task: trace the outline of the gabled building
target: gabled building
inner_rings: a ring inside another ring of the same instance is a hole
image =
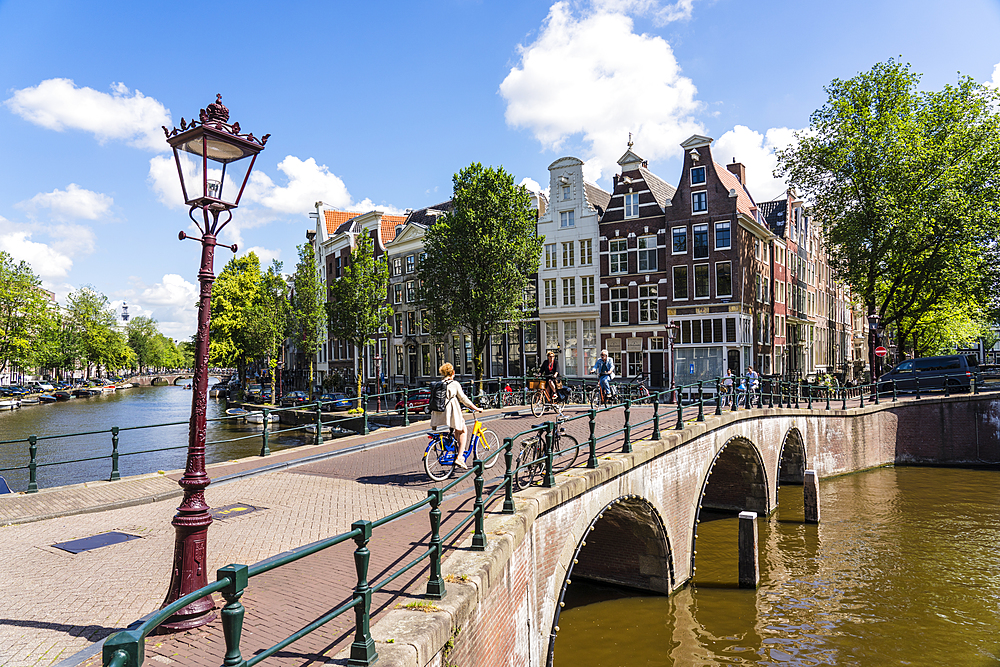
[[[600,307],[599,220],[607,208],[612,194],[583,179],[583,162],[574,157],[562,157],[548,166],[550,175],[548,207],[539,206],[538,234],[545,237],[538,279],[540,334],[545,350],[556,352],[562,374],[569,377],[586,376],[597,359],[599,340]]]

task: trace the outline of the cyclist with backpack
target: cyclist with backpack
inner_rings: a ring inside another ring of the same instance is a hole
[[[455,461],[455,465],[463,469],[469,469],[463,460],[464,454],[467,447],[468,437],[465,420],[460,406],[464,405],[474,412],[484,412],[481,408],[477,407],[466,395],[458,382],[454,380],[455,370],[451,363],[446,362],[440,366],[439,371],[442,380],[432,383],[430,404],[431,418],[430,429],[435,429],[441,426],[447,426],[454,431],[455,437],[458,443],[458,450]]]

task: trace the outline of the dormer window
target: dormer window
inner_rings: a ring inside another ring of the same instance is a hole
[[[639,216],[639,210],[638,193],[628,193],[624,195],[625,218],[635,218]]]
[[[571,197],[571,190],[569,185],[564,185],[562,188],[562,199],[565,201],[569,201]]]
[[[569,211],[564,211],[560,213],[560,228],[571,228],[575,226],[575,212],[571,210]]]
[[[699,166],[691,169],[691,175],[690,182],[692,186],[706,183],[706,168],[703,166]]]

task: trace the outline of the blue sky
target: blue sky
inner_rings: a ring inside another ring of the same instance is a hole
[[[547,164],[566,154],[586,160],[588,177],[606,188],[633,131],[636,152],[649,160],[652,172],[676,182],[681,142],[695,131],[715,138],[717,160],[745,162],[750,186],[759,201],[776,197],[784,186],[771,177],[774,149],[786,145],[825,99],[823,86],[894,56],[912,64],[930,90],[955,81],[958,71],[983,82],[1000,83],[1000,2],[979,0],[950,4],[923,1],[759,2],[728,0],[545,2],[323,2],[157,3],[0,0],[0,249],[29,262],[59,298],[88,283],[137,314],[154,316],[166,334],[180,338],[194,334],[198,243],[177,241],[177,232],[189,226],[160,125],[174,126],[214,100],[218,92],[244,130],[272,136],[255,167],[255,180],[221,240],[284,262],[286,272],[292,271],[317,199],[347,210],[396,212],[435,204],[450,197],[452,174],[474,161],[503,166],[526,184],[547,183]],[[219,249],[216,273],[231,255]]]

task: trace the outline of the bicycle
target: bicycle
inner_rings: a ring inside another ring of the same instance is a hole
[[[540,431],[537,435],[522,442],[522,446],[515,463],[514,483],[517,490],[522,490],[532,484],[536,478],[541,479],[545,469],[546,443],[546,431]],[[564,456],[559,466],[561,470],[569,469],[573,466],[578,456],[580,447],[578,440],[572,435],[565,434],[565,428],[561,425],[564,419],[560,418],[553,433],[553,449],[556,457]],[[559,444],[564,441],[571,443],[568,447],[561,449]],[[545,425],[532,425],[532,428],[538,428]]]
[[[558,398],[558,389],[555,400],[549,399],[546,392],[546,380],[541,379],[529,381],[529,389],[535,392],[530,397],[530,406],[533,416],[538,417],[542,415],[547,409],[551,408],[561,413],[562,405]]]
[[[627,396],[631,399],[633,403],[645,403],[650,397],[650,392],[646,385],[647,379],[645,375],[640,373],[631,384],[627,385]]]
[[[613,381],[608,384],[611,390],[610,394],[606,395],[603,391],[599,382],[595,388],[590,393],[590,404],[592,408],[598,408],[603,406],[614,405],[618,398],[618,394],[615,383]]]
[[[458,444],[453,429],[448,432],[434,432],[428,433],[429,442],[423,456],[424,470],[433,481],[442,481],[451,477],[454,472]],[[492,468],[501,457],[492,455],[501,449],[500,439],[493,431],[484,429],[481,422],[476,420],[473,427],[469,444],[462,459],[467,465],[478,458],[484,461],[484,469]]]

